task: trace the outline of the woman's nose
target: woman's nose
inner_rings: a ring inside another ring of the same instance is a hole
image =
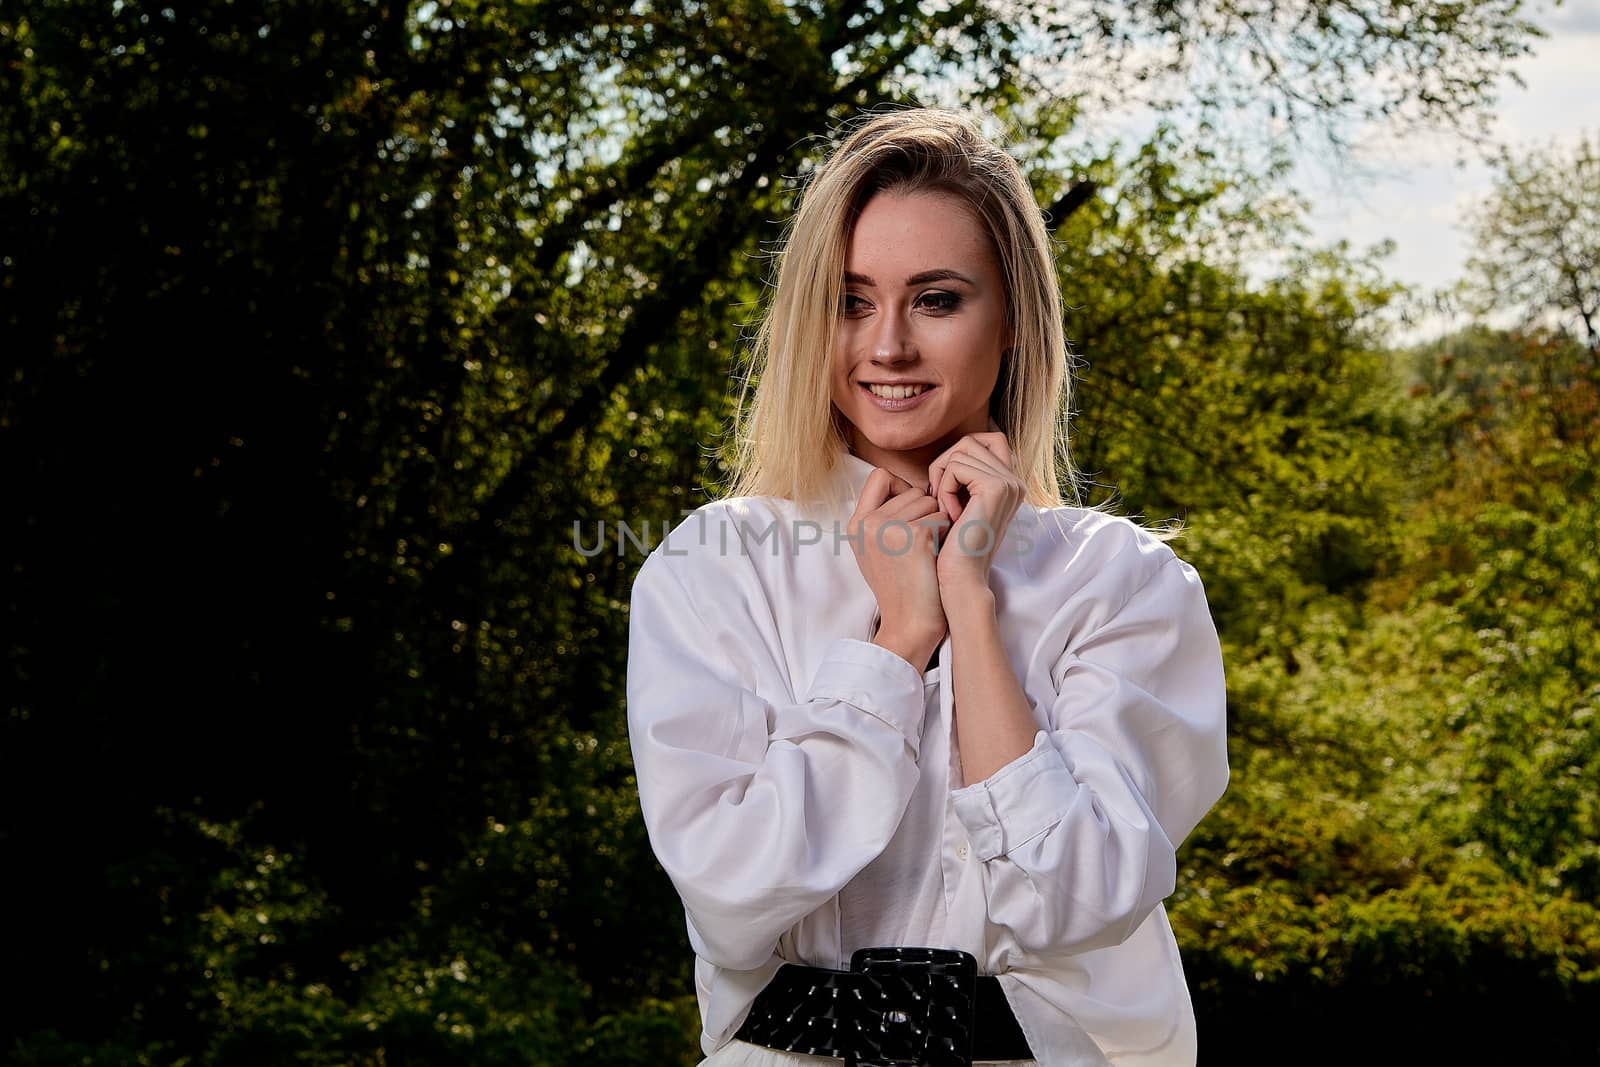
[[[901,314],[892,311],[879,316],[874,335],[872,339],[874,359],[881,362],[896,362],[909,358],[914,354],[907,324]]]

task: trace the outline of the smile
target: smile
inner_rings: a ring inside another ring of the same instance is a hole
[[[876,396],[888,399],[902,399],[915,396],[933,387],[925,384],[902,386],[883,385],[867,383],[866,387]]]
[[[919,405],[925,397],[935,389],[933,385],[923,384],[904,386],[897,386],[861,383],[861,387],[871,398],[879,409],[891,411],[903,410]]]

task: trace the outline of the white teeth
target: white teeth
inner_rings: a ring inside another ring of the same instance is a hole
[[[889,386],[873,384],[869,384],[868,388],[876,396],[891,399],[902,399],[915,396],[926,390],[928,386],[924,385],[904,386]]]

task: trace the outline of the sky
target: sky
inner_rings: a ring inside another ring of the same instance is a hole
[[[1462,276],[1471,247],[1463,211],[1492,191],[1494,173],[1456,138],[1369,136],[1356,149],[1359,172],[1336,172],[1326,160],[1306,158],[1298,162],[1293,182],[1316,206],[1308,220],[1314,241],[1324,244],[1346,239],[1355,250],[1392,238],[1396,245],[1384,262],[1386,277],[1426,290],[1445,287]],[[1514,65],[1526,86],[1504,83],[1494,115],[1493,138],[1514,149],[1570,146],[1583,137],[1600,137],[1600,0],[1568,0],[1558,8],[1544,0],[1529,7],[1528,16],[1550,35],[1534,43],[1534,52]],[[1450,324],[1436,317],[1419,321],[1397,339],[1412,340],[1439,333]]]

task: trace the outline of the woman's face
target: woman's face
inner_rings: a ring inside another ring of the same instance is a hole
[[[845,291],[833,359],[831,390],[833,402],[855,430],[855,454],[879,466],[921,470],[963,435],[988,430],[990,398],[997,381],[1002,352],[1013,340],[1006,319],[1006,295],[1002,274],[987,234],[963,200],[949,194],[923,191],[910,194],[878,193],[867,202],[857,221],[846,256]]]

